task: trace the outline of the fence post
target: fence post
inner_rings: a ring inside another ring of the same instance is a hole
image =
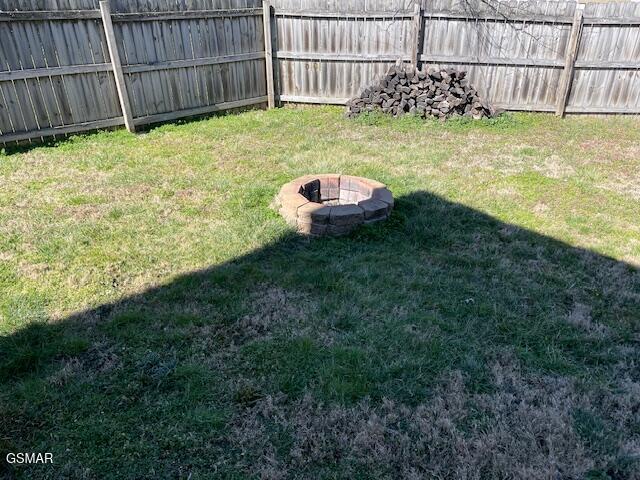
[[[135,132],[135,127],[133,120],[132,112],[124,78],[117,45],[111,18],[111,13],[109,0],[104,0],[99,3],[109,53],[112,66],[120,104],[124,119],[125,126],[129,132]]]
[[[268,108],[270,109],[275,107],[274,78],[273,64],[272,45],[271,20],[271,5],[269,0],[263,0],[263,19],[264,33],[265,55],[266,77],[268,104]]]
[[[557,116],[564,116],[566,107],[571,91],[574,73],[574,68],[581,38],[583,23],[583,16],[585,5],[578,3],[576,7],[569,40],[565,52],[565,65],[561,76],[559,94],[555,112]]]
[[[422,12],[420,4],[421,0],[417,0],[417,2],[414,8],[413,29],[413,41],[411,53],[411,62],[417,70],[419,60],[418,55],[420,48],[419,44],[421,39],[422,16]]]

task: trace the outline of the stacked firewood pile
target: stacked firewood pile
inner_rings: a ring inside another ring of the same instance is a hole
[[[449,68],[443,69],[424,68],[419,70],[411,66],[396,64],[378,84],[367,88],[357,97],[350,100],[347,104],[347,117],[354,117],[362,113],[377,110],[395,116],[411,114],[425,118],[430,117],[445,119],[455,116],[471,117],[477,119],[495,116],[495,110],[478,96],[478,92],[470,85],[465,72]]]

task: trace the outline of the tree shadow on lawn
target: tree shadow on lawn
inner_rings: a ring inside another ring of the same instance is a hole
[[[206,270],[186,274],[163,286],[70,317],[61,322],[32,324],[0,340],[0,371],[3,424],[0,439],[5,450],[54,452],[55,466],[5,467],[5,474],[28,478],[243,478],[250,474],[264,477],[367,478],[440,476],[478,478],[499,476],[633,478],[634,455],[640,450],[639,375],[633,358],[638,352],[640,273],[635,267],[520,228],[426,192],[418,192],[399,198],[391,219],[384,224],[363,228],[347,238],[307,240],[291,234],[252,253]]]

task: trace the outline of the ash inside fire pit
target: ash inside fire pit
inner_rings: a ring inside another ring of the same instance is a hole
[[[360,225],[386,220],[393,206],[393,196],[384,184],[370,179],[345,175],[321,174],[323,175],[310,175],[299,178],[283,186],[275,200],[280,212],[291,225],[295,226],[300,233],[311,235],[340,235],[347,234]]]

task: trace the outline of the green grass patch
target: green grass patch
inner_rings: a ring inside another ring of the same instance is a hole
[[[160,126],[138,135],[118,131],[79,136],[31,148],[9,149],[0,155],[0,418],[7,419],[0,431],[0,448],[18,451],[54,451],[55,467],[15,467],[10,475],[21,478],[245,478],[303,476],[310,478],[384,478],[385,468],[456,478],[453,465],[465,465],[485,478],[519,477],[489,452],[477,453],[477,445],[492,445],[514,464],[527,464],[529,473],[584,478],[631,478],[640,431],[634,415],[638,377],[634,370],[640,315],[640,245],[637,146],[640,142],[640,120],[632,117],[557,117],[534,114],[507,114],[491,120],[437,122],[372,114],[348,121],[336,107],[256,111]],[[308,239],[297,237],[269,205],[282,183],[312,172],[333,172],[371,177],[387,183],[397,200],[390,220],[341,238]],[[414,450],[394,447],[407,440],[425,461],[411,460]],[[447,435],[458,440],[444,446],[439,442]],[[530,422],[534,438],[519,427]],[[448,466],[436,471],[438,457]]]

